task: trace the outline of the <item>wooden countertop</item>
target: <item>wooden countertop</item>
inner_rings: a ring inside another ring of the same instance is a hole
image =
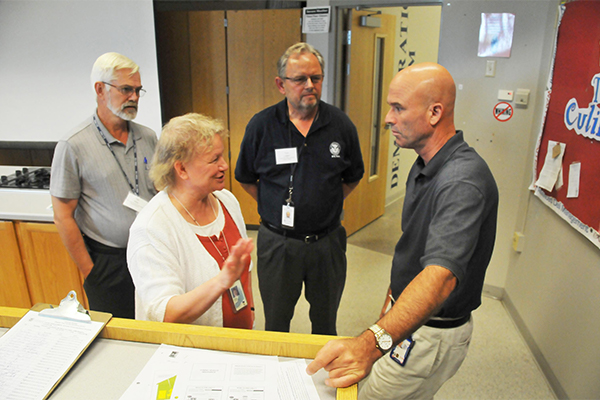
[[[335,337],[329,336],[259,331],[192,325],[144,321],[116,318],[112,318],[100,334],[101,338],[145,343],[164,344],[215,350],[312,359],[323,345]],[[9,328],[16,324],[19,320],[28,310],[21,308],[0,307],[0,327]],[[356,399],[357,395],[357,385],[347,388],[337,390],[337,399],[345,400]]]

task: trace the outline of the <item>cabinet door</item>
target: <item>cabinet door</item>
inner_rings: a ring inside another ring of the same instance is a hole
[[[17,222],[16,227],[23,264],[27,279],[31,301],[34,304],[41,303],[58,304],[71,290],[75,290],[79,301],[87,309],[88,304],[82,285],[83,279],[78,269],[72,260],[61,240],[55,225],[50,223],[35,223]]]
[[[30,308],[32,304],[30,298],[18,244],[14,228],[13,223],[9,221],[0,221],[0,247],[2,250],[2,255],[0,259],[0,306]]]

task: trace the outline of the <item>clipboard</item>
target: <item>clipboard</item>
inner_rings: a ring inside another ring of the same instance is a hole
[[[7,398],[32,399],[47,399],[60,382],[106,325],[113,314],[85,310],[79,302],[75,291],[71,291],[57,306],[46,304],[37,304],[10,329],[4,336],[0,337],[0,386]]]

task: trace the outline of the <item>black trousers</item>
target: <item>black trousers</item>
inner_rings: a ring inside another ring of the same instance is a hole
[[[313,334],[337,335],[336,324],[337,313],[346,279],[346,231],[342,225],[314,243],[305,243],[301,240],[286,237],[271,231],[262,225],[259,229],[257,241],[257,271],[260,291],[265,313],[265,329],[269,331],[289,332],[295,306],[300,296],[304,283],[306,299],[310,305],[309,317],[311,321]]]
[[[96,311],[109,312],[115,317],[135,319],[134,296],[134,285],[127,266],[126,248],[115,248],[107,246],[84,236],[85,243],[94,265],[90,273],[84,282],[84,287],[89,303],[90,309]]]

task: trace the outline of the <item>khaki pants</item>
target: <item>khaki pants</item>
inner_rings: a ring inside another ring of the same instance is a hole
[[[444,383],[456,373],[466,356],[473,329],[473,318],[458,328],[442,329],[423,326],[412,335],[415,342],[404,366],[400,365],[393,360],[388,353],[375,363],[371,372],[359,385],[358,400],[401,399],[431,399]]]

